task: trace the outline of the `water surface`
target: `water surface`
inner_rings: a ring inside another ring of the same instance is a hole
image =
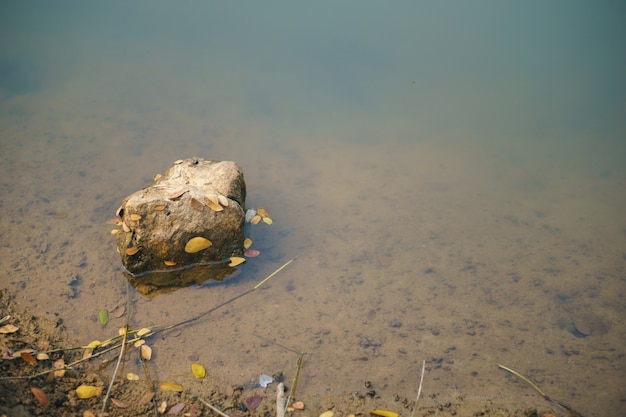
[[[200,361],[213,373],[234,384],[281,370],[291,379],[299,352],[306,352],[299,394],[363,391],[363,381],[371,381],[379,396],[414,398],[423,359],[428,360],[424,392],[442,403],[457,396],[536,401],[536,392],[510,381],[495,365],[502,362],[527,374],[549,393],[587,415],[616,414],[626,400],[624,387],[626,226],[626,191],[624,7],[613,3],[556,2],[437,4],[411,2],[271,3],[244,4],[144,2],[100,4],[31,2],[1,6],[2,25],[0,65],[1,283],[36,314],[60,319],[77,339],[87,342],[113,332],[126,318],[116,318],[102,330],[96,313],[126,301],[126,286],[108,221],[126,195],[142,188],[179,158],[196,156],[217,160],[234,160],[244,168],[248,190],[247,206],[267,208],[275,222],[249,230],[261,255],[243,265],[240,272],[223,284],[191,287],[149,300],[135,293],[131,321],[136,326],[169,324],[194,316],[246,290],[290,258],[299,259],[261,289],[202,320],[152,341],[155,354],[153,369],[163,379],[187,369],[191,360]],[[574,323],[592,333],[584,338]]]

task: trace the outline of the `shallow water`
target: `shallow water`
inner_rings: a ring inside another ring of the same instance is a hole
[[[275,225],[254,225],[249,231],[261,253],[225,282],[187,288],[148,300],[132,290],[132,326],[165,325],[193,317],[245,291],[293,256],[299,258],[262,288],[195,323],[154,337],[152,369],[161,380],[186,371],[191,361],[201,361],[211,372],[234,384],[282,370],[290,381],[300,352],[306,352],[298,393],[362,391],[367,380],[382,397],[415,397],[422,360],[428,361],[423,391],[442,403],[457,396],[536,401],[538,394],[496,368],[501,362],[531,377],[547,393],[587,415],[617,415],[626,400],[625,369],[626,163],[622,42],[626,37],[615,10],[556,2],[537,17],[531,5],[452,10],[398,3],[395,9],[378,10],[374,4],[251,6],[179,5],[138,2],[129,7],[65,3],[65,7],[3,6],[0,121],[1,225],[1,283],[36,314],[61,319],[73,335],[85,342],[113,335],[126,319],[114,317],[104,330],[98,322],[98,311],[125,303],[127,287],[108,221],[125,196],[143,187],[177,159],[194,156],[238,162],[244,169],[248,190],[247,207],[266,207]],[[581,23],[598,29],[578,34]],[[574,324],[592,335],[576,333]]]

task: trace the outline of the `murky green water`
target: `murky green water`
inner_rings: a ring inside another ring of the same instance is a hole
[[[71,3],[2,6],[3,29],[0,68],[1,282],[36,314],[61,318],[72,334],[86,342],[114,334],[126,319],[113,317],[105,330],[98,324],[98,311],[126,302],[126,286],[108,221],[125,196],[149,184],[155,173],[163,172],[177,159],[193,156],[238,162],[244,169],[248,190],[247,206],[267,208],[275,224],[255,226],[250,232],[260,253],[225,283],[188,288],[149,300],[133,292],[133,325],[165,325],[192,317],[244,291],[295,255],[299,258],[264,287],[200,321],[153,340],[153,368],[161,379],[180,373],[194,359],[233,384],[281,370],[292,378],[299,352],[307,352],[298,390],[303,393],[360,391],[368,380],[382,397],[415,396],[422,360],[428,360],[423,392],[442,401],[457,396],[536,400],[536,393],[505,378],[495,365],[502,362],[532,377],[546,392],[588,415],[616,415],[625,401],[624,270],[626,263],[626,198],[623,31],[621,6],[557,3],[510,6],[398,3],[383,6],[376,3],[251,5],[148,3],[103,5]]]

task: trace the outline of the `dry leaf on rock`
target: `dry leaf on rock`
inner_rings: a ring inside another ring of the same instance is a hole
[[[187,242],[184,249],[186,253],[195,253],[205,249],[212,246],[212,242],[207,239],[203,237],[194,237]]]
[[[246,259],[241,257],[231,257],[230,260],[229,266],[232,267],[236,266],[246,261]]]

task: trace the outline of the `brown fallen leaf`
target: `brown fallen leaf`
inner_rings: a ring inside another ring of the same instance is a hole
[[[111,401],[116,407],[121,408],[128,408],[129,406],[130,405],[125,402],[111,397],[110,399]]]
[[[37,360],[28,352],[24,352],[26,351],[20,353],[21,358],[27,363],[31,365],[35,365],[37,364]]]
[[[204,206],[201,202],[194,198],[191,198],[190,203],[191,207],[196,210],[202,212],[204,208]]]
[[[114,315],[117,318],[119,318],[123,316],[125,312],[126,307],[123,305],[121,305],[116,311]]]
[[[215,203],[209,199],[207,199],[206,204],[210,209],[217,212],[222,211],[224,210],[222,206],[218,204]]]
[[[48,400],[46,393],[41,389],[36,387],[31,387],[31,391],[33,394],[36,400],[41,406],[46,407],[47,407],[49,403]]]
[[[130,256],[134,255],[139,252],[139,249],[136,247],[130,247],[125,249],[125,253]]]
[[[7,324],[1,327],[0,328],[0,334],[8,334],[17,332],[19,329],[20,328],[11,324]]]

